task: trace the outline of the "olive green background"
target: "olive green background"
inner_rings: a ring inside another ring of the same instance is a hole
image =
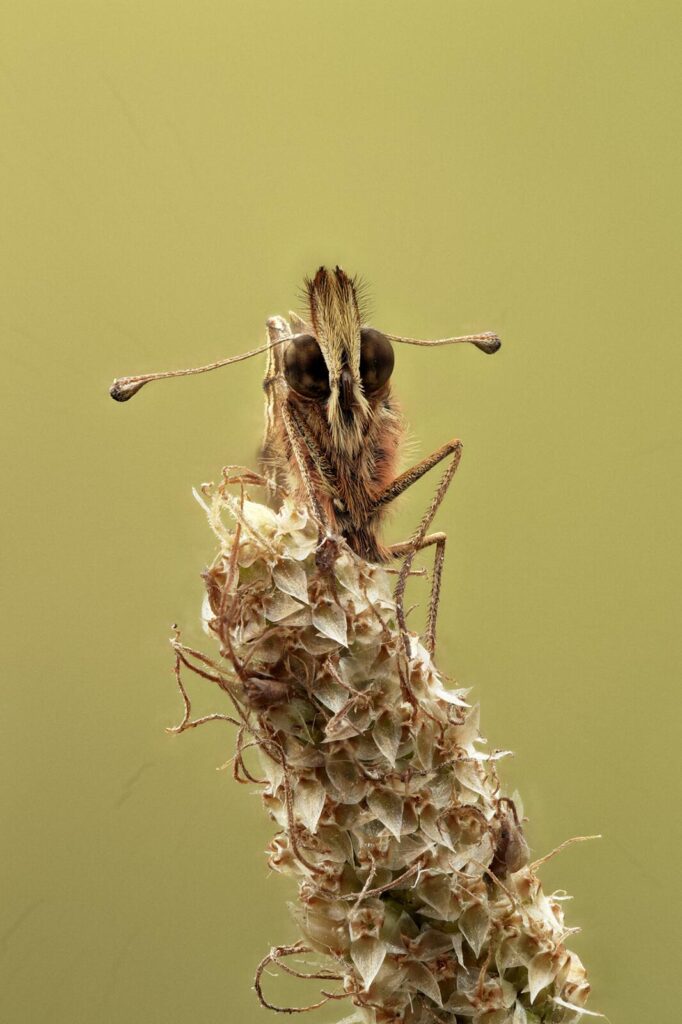
[[[271,831],[257,797],[214,768],[231,756],[233,738],[221,724],[176,738],[163,733],[180,715],[167,640],[175,620],[195,640],[203,567],[212,557],[213,541],[190,490],[229,462],[254,463],[262,417],[261,357],[209,376],[151,386],[126,407],[111,403],[106,390],[115,375],[199,364],[259,345],[266,316],[299,306],[301,278],[325,261],[362,274],[370,286],[375,326],[424,338],[494,328],[505,342],[495,359],[470,349],[398,349],[394,382],[409,420],[414,459],[456,434],[466,443],[462,466],[436,524],[449,532],[439,662],[480,699],[489,742],[516,751],[502,777],[524,796],[530,838],[537,857],[571,835],[602,832],[602,841],[571,848],[543,869],[546,886],[575,894],[566,911],[595,988],[590,1004],[621,1024],[675,1020],[679,1012],[679,626],[678,619],[680,284],[674,253],[680,239],[679,4],[676,0],[374,2],[228,0],[22,3],[2,4],[2,379],[4,518],[2,765],[2,897],[0,911],[0,1017],[9,1024],[211,1024],[265,1020],[250,988],[255,964],[270,946],[294,936],[285,907],[290,885],[267,872],[263,850]],[[387,532],[397,540],[414,528],[436,477],[406,495]],[[272,980],[271,996],[310,1002],[315,992]],[[199,708],[221,708],[219,696],[195,685]],[[312,1018],[329,1024],[349,1012],[339,1003]],[[425,601],[424,583],[414,582],[413,600]]]

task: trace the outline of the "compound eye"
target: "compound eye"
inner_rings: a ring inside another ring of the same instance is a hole
[[[373,328],[361,328],[361,349],[360,372],[365,392],[371,394],[382,388],[390,379],[394,366],[394,352],[391,344],[387,337]]]
[[[309,399],[320,400],[326,399],[330,393],[328,370],[319,344],[312,335],[302,334],[294,337],[286,347],[283,360],[285,377],[290,387],[298,394]]]

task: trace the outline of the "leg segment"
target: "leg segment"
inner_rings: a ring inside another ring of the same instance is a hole
[[[416,550],[422,550],[435,544],[435,550],[432,581],[428,609],[425,645],[430,655],[434,655],[435,647],[437,618],[446,543],[447,538],[445,533],[440,532],[426,536]],[[391,545],[390,552],[393,557],[400,558],[408,554],[412,551],[411,541]]]
[[[430,470],[451,454],[455,456],[454,462],[458,463],[461,455],[462,443],[457,438],[447,442],[424,459],[392,481],[376,499],[372,512],[388,504],[400,495]]]
[[[327,534],[329,530],[328,522],[316,494],[308,469],[305,452],[305,439],[285,400],[281,404],[281,415],[304,486],[309,505],[317,522],[321,534]]]
[[[447,443],[388,485],[383,494],[379,498],[377,504],[381,505],[391,501],[432,468],[449,455],[453,456],[422,519],[414,533],[404,547],[404,561],[399,574],[395,590],[396,611],[406,653],[409,658],[409,642],[404,611],[404,595],[407,581],[416,552],[424,545],[428,529],[432,522],[459,465],[462,451],[462,442],[456,439]],[[439,552],[437,547],[434,569],[434,581],[429,611],[429,632],[427,632],[427,644],[431,636],[435,641],[435,622],[444,554],[444,539]]]

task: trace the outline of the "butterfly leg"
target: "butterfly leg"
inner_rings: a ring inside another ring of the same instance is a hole
[[[260,455],[260,464],[262,473],[266,480],[270,499],[281,488],[285,486],[286,476],[282,468],[285,456],[281,449],[281,443],[279,425],[279,405],[282,399],[278,391],[277,384],[283,373],[283,347],[279,342],[292,335],[287,322],[281,317],[271,317],[267,322],[267,328],[269,344],[263,388],[265,393],[265,412],[264,433]]]
[[[404,559],[395,589],[396,611],[406,653],[409,653],[409,641],[405,619],[404,598],[406,585],[416,553],[425,545],[428,530],[440,506],[459,465],[463,445],[458,439],[452,439],[397,478],[379,495],[375,505],[377,509],[395,499],[432,468],[451,455],[452,459],[441,479],[434,495],[416,530],[401,552]],[[434,580],[429,609],[429,623],[427,629],[427,643],[435,644],[435,625],[444,557],[445,537],[440,545],[435,539],[431,543],[437,544],[434,568]]]
[[[447,536],[442,531],[425,537],[416,550],[419,551],[435,544],[435,549],[431,589],[429,601],[425,639],[425,645],[430,655],[434,654],[435,648],[437,619]],[[413,551],[410,541],[392,545],[389,550],[391,555],[396,558],[401,558]]]
[[[307,450],[305,436],[297,420],[293,415],[286,402],[281,404],[281,415],[289,441],[303,484],[309,506],[317,522],[321,537],[329,535],[329,523],[318,498],[315,489],[308,467],[306,455]]]
[[[447,471],[450,475],[446,489],[460,461],[462,448],[462,442],[458,439],[452,439],[444,444],[418,463],[408,469],[389,484],[377,497],[372,508],[372,513],[376,512],[399,496],[413,484],[451,454],[456,468]]]

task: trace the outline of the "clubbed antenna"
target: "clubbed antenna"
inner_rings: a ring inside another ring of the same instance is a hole
[[[108,392],[116,402],[125,402],[134,396],[145,384],[156,380],[200,374],[242,361],[267,351],[275,345],[281,344],[289,338],[284,337],[244,353],[208,364],[203,366],[173,371],[168,371],[135,376],[128,376],[115,379]]]
[[[448,338],[429,340],[416,339],[390,334],[385,335],[393,342],[402,343],[425,347],[434,347],[464,343],[470,343],[487,354],[494,354],[501,348],[501,340],[495,333],[487,332],[478,334]]]

